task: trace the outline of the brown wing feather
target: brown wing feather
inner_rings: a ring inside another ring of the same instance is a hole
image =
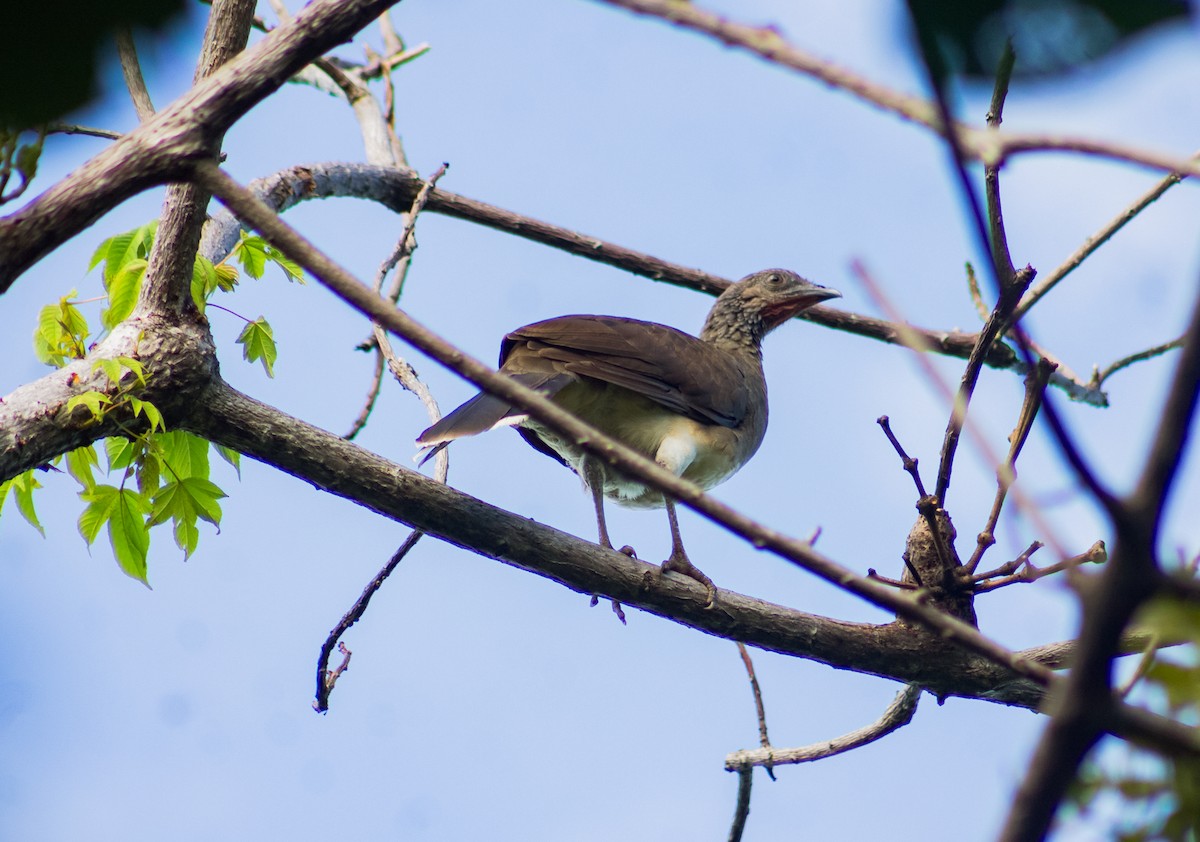
[[[596,316],[566,316],[528,325],[507,335],[501,347],[501,367],[510,371],[525,371],[546,367],[624,387],[696,421],[730,427],[739,426],[748,411],[746,373],[725,353],[684,332],[658,324],[625,318]]]

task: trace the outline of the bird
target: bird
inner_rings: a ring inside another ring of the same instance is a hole
[[[769,332],[807,308],[842,294],[784,269],[758,271],[727,287],[716,300],[698,337],[662,324],[615,316],[571,315],[536,322],[507,333],[500,346],[499,372],[546,396],[587,423],[706,491],[731,477],[756,453],[765,435],[768,417],[767,391],[762,363],[762,341]],[[674,501],[658,490],[622,472],[500,398],[481,391],[417,436],[421,464],[453,441],[504,426],[513,426],[530,446],[575,471],[592,495],[600,544],[612,550],[604,509],[604,497],[631,508],[666,508],[672,541],[670,556],[660,565],[661,572],[678,572],[700,582],[707,590],[709,608],[716,603],[716,587],[691,561],[683,547]]]

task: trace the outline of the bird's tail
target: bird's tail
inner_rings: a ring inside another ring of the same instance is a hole
[[[455,439],[476,435],[501,426],[514,426],[525,420],[526,416],[502,399],[486,393],[480,393],[449,413],[418,436],[416,443],[421,448],[414,458],[421,466]],[[572,379],[569,375],[537,373],[512,375],[519,383],[551,395]]]

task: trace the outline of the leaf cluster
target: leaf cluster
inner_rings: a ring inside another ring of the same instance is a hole
[[[125,428],[125,435],[102,439],[106,462],[103,475],[115,477],[114,484],[99,481],[100,458],[93,444],[65,454],[66,470],[81,486],[79,496],[86,506],[77,523],[80,534],[90,546],[104,529],[121,571],[146,584],[151,528],[169,523],[176,544],[187,559],[199,546],[199,520],[219,527],[224,491],[210,480],[209,442],[183,431],[167,431],[160,409],[139,395],[146,387],[150,376],[138,359],[124,356],[94,361],[91,371],[103,373],[108,385],[102,389],[89,389],[72,396],[65,405],[67,415],[81,407],[87,410],[86,424],[114,417],[143,423],[144,429]],[[110,331],[133,313],[144,281],[158,221],[154,221],[104,240],[93,254],[88,270],[100,267],[106,302],[100,313],[102,332]],[[199,255],[195,260],[191,288],[193,299],[202,313],[216,291],[230,292],[238,285],[241,270],[254,280],[262,277],[269,263],[277,265],[289,281],[304,283],[301,267],[262,239],[244,233],[227,258],[216,264]],[[88,355],[91,329],[74,291],[41,309],[33,337],[35,355],[44,363],[61,368]],[[58,457],[51,464],[21,474],[0,485],[0,512],[10,490],[20,515],[44,536],[34,505],[33,491],[42,487],[36,472],[51,470],[65,457]],[[248,362],[260,361],[268,376],[272,376],[278,352],[270,324],[261,316],[248,322],[238,339]],[[217,454],[239,470],[239,453],[213,444]]]

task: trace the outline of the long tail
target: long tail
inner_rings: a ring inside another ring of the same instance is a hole
[[[487,393],[480,393],[452,411],[419,435],[415,442],[421,448],[415,459],[421,466],[455,439],[476,435],[501,426],[513,426],[524,420],[525,416],[503,400]],[[512,374],[514,379],[545,394],[552,395],[575,378],[564,374]]]

